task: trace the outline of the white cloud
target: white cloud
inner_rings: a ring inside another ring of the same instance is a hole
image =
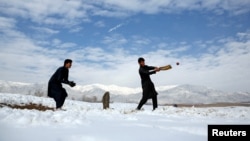
[[[102,21],[97,21],[94,25],[98,27],[105,27],[105,23]]]
[[[0,45],[1,49],[0,56],[1,70],[0,79],[29,82],[47,82],[50,77],[57,67],[61,66],[65,58],[71,58],[75,61],[70,72],[70,78],[75,79],[77,83],[86,84],[95,83],[114,84],[135,87],[140,87],[140,82],[138,72],[137,58],[143,55],[149,65],[159,65],[172,64],[174,69],[151,76],[156,85],[179,84],[196,84],[209,86],[225,90],[237,90],[250,91],[249,86],[250,52],[250,32],[240,32],[235,37],[231,37],[191,43],[179,43],[171,44],[171,49],[167,48],[170,44],[161,41],[155,44],[150,52],[136,51],[126,47],[130,45],[148,45],[155,42],[144,37],[139,37],[128,39],[119,34],[113,34],[109,36],[105,36],[101,42],[105,47],[88,47],[84,46],[78,47],[78,44],[57,39],[46,41],[39,41],[30,38],[15,28],[19,18],[29,19],[42,27],[32,27],[39,31],[52,34],[56,34],[60,32],[44,26],[44,24],[57,25],[61,25],[69,27],[76,27],[75,30],[71,28],[70,32],[78,32],[83,28],[77,25],[88,20],[91,15],[95,15],[120,17],[129,16],[138,13],[148,13],[153,14],[161,12],[176,12],[188,10],[209,10],[219,14],[228,11],[234,14],[249,12],[249,1],[218,0],[206,1],[197,0],[189,1],[171,0],[123,1],[112,0],[104,1],[68,1],[50,0],[38,1],[40,0],[28,1],[1,0],[0,5],[6,5],[0,8],[1,13],[11,16],[14,18],[0,17]],[[192,50],[194,44],[201,46],[208,51],[198,56],[182,55],[183,52]],[[109,32],[115,31],[127,23],[122,23],[110,28]],[[104,26],[104,22],[100,21],[95,23],[96,26]],[[177,60],[182,64],[178,67],[174,65]],[[73,50],[68,50],[72,47],[77,47]]]
[[[11,80],[16,81],[37,82],[42,81],[43,78],[47,76],[49,71],[51,67],[53,67],[57,59],[56,55],[59,54],[60,51],[47,50],[38,46],[37,46],[30,40],[28,38],[20,37],[21,38],[12,39],[12,41],[10,42],[6,42],[1,40],[1,44],[5,48],[1,48],[0,59],[2,64],[5,64],[1,68],[1,79]]]
[[[167,45],[162,42],[158,42],[153,50],[149,52],[136,52],[125,47],[131,42],[138,40],[149,41],[143,37],[137,38],[127,39],[117,33],[110,36],[106,36],[102,42],[110,48],[96,47],[78,47],[77,44],[66,42],[56,38],[43,44],[37,44],[37,41],[26,36],[16,29],[16,21],[10,18],[0,18],[1,22],[0,31],[3,32],[0,39],[1,50],[0,55],[1,70],[0,78],[6,80],[30,82],[47,82],[50,77],[57,67],[61,66],[65,58],[72,58],[74,62],[73,66],[70,71],[70,79],[74,79],[77,83],[82,84],[100,83],[107,84],[114,84],[133,87],[139,87],[140,83],[137,60],[141,56],[145,58],[147,64],[159,66],[169,64],[173,64],[173,69],[165,72],[161,72],[151,77],[156,85],[183,84],[196,84],[208,86],[224,90],[233,91],[239,90],[246,91],[250,91],[249,87],[250,81],[249,65],[250,47],[250,31],[237,33],[234,37],[195,42],[193,44],[180,42],[171,44],[172,49],[166,49]],[[181,53],[192,50],[195,44],[203,45],[203,49],[208,51],[198,56],[184,55]],[[71,47],[76,46],[74,50],[70,50],[61,47]],[[181,63],[179,67],[174,64],[178,61]],[[46,47],[41,46],[46,43]]]
[[[250,66],[249,58],[250,54],[250,40],[242,42],[236,40],[232,41],[232,40],[223,44],[218,49],[213,52],[204,53],[201,57],[196,58],[191,56],[183,56],[179,58],[165,58],[166,60],[170,60],[180,61],[181,65],[179,66],[174,65],[173,70],[169,71],[169,76],[166,71],[166,73],[168,84],[175,83],[180,84],[178,83],[187,84],[185,83],[194,84],[199,84],[209,86],[220,89],[227,90],[236,90],[249,91],[249,88],[247,86],[250,82],[248,78],[250,77],[248,70]],[[160,78],[164,77],[162,72],[159,76],[160,77],[156,76],[158,83],[164,83],[165,80],[161,80]],[[171,63],[174,64],[174,61]]]
[[[72,48],[77,46],[77,44],[69,42],[65,43],[64,43],[59,46],[62,48]]]
[[[136,54],[132,55],[123,49],[117,49],[110,52],[98,47],[90,47],[69,52],[61,50],[48,50],[35,45],[27,39],[22,40],[15,40],[14,43],[4,44],[7,48],[3,49],[0,56],[2,66],[1,69],[1,79],[24,81],[46,82],[55,69],[60,66],[65,58],[71,58],[75,61],[70,71],[70,79],[73,79],[77,82],[83,84],[99,83],[108,84],[114,84],[135,87],[140,87],[140,82],[138,72],[137,58],[141,56],[145,57],[147,65],[159,65],[173,64],[173,69],[165,72],[161,72],[151,76],[156,85],[181,84],[190,84],[203,85],[224,90],[233,91],[239,90],[246,91],[250,91],[248,86],[249,82],[249,71],[250,41],[245,42],[233,41],[224,44],[220,50],[213,53],[204,53],[201,57],[197,58],[190,56],[176,56],[172,53],[182,52],[182,50],[158,50],[143,54]],[[181,63],[178,67],[174,64],[177,60]]]
[[[17,22],[13,19],[12,18],[0,17],[0,29],[2,30],[8,28],[6,29],[13,28],[14,28],[16,23]]]
[[[121,47],[129,41],[123,36],[119,34],[113,34],[110,36],[105,36],[103,40],[102,39],[102,43],[103,43],[109,46],[110,47]]]
[[[58,39],[54,39],[52,40],[50,45],[52,46],[50,47],[62,48],[66,48],[64,49],[75,47],[77,46],[77,44],[70,42],[62,42],[62,41]]]
[[[181,11],[190,10],[207,10],[215,12],[213,13],[221,14],[225,12],[226,11],[228,11],[234,14],[240,14],[244,13],[249,12],[249,9],[250,1],[244,0],[240,0],[236,1],[232,0],[212,0],[208,1],[200,0],[185,0],[187,1],[179,0],[149,0],[145,1],[137,0],[130,0],[122,1],[112,0],[108,0],[104,2],[103,1],[99,1],[103,6],[103,7],[107,9],[112,9],[108,12],[114,11],[123,13],[130,12],[128,13],[132,15],[135,13],[140,13],[140,12],[148,14],[155,14],[161,12],[173,13]]]
[[[61,40],[57,39],[53,39],[52,42],[52,46],[58,46],[63,42]]]
[[[41,1],[39,0],[25,1],[5,0],[0,1],[0,5],[5,5],[0,8],[0,9],[4,14],[15,16],[19,16],[26,19],[32,19],[30,20],[36,23],[54,24],[65,25],[74,25],[81,21],[78,20],[80,19],[88,19],[86,12],[87,11],[83,8],[87,6],[86,4],[83,5],[82,1],[77,1],[55,0],[45,0]]]
[[[74,27],[69,30],[70,33],[75,33],[80,32],[83,28],[78,26],[76,27]]]
[[[149,0],[145,1],[137,0],[128,0],[124,1],[110,0],[103,1],[103,0],[90,1],[74,0],[31,0],[27,1],[5,0],[1,0],[0,5],[5,5],[0,7],[0,11],[5,15],[16,17],[20,17],[24,19],[29,19],[34,23],[50,25],[61,25],[67,27],[72,27],[77,26],[85,22],[91,22],[91,17],[93,16],[114,17],[118,18],[132,16],[139,13],[149,14],[166,13],[176,13],[188,10],[203,10],[212,11],[218,14],[222,14],[226,12],[230,13],[234,15],[243,14],[249,12],[250,1],[246,0],[211,0],[207,1],[201,0],[185,0],[187,1],[179,0]],[[100,21],[94,24],[102,28],[104,25],[102,21]],[[122,26],[122,23],[113,28],[108,31],[110,32]],[[78,28],[76,31],[72,30],[71,32],[77,32],[82,29]]]
[[[58,64],[58,60],[61,58],[60,54],[64,54],[64,51],[49,49],[36,45],[36,41],[33,40],[26,36],[21,32],[17,31],[16,26],[14,20],[8,19],[10,20],[6,20],[5,24],[10,26],[5,26],[4,28],[0,27],[0,32],[4,33],[0,35],[0,45],[1,49],[0,56],[0,62],[4,66],[0,68],[1,74],[1,79],[7,80],[20,81],[33,82],[37,82],[44,81],[43,78],[49,76],[48,72],[53,68],[54,68],[54,64]]]
[[[137,36],[132,36],[133,41],[135,44],[142,45],[147,45],[152,41],[149,39],[147,39],[143,37]]]
[[[61,31],[50,29],[52,28],[42,27],[36,27],[32,26],[31,28],[39,32],[43,33],[52,34],[56,34],[60,32]]]

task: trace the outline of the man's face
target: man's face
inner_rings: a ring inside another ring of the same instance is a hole
[[[68,63],[64,66],[69,69],[70,67],[71,69],[72,64],[73,63]]]
[[[145,61],[140,61],[139,64],[141,66],[145,66]]]

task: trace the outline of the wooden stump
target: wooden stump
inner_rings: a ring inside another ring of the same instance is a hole
[[[110,96],[109,92],[105,92],[102,99],[103,107],[103,109],[108,109],[109,107],[110,100]]]

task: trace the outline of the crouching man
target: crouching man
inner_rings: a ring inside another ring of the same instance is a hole
[[[74,87],[76,84],[72,81],[70,81],[68,80],[69,68],[71,68],[72,64],[72,60],[70,59],[66,59],[64,62],[64,66],[58,68],[54,74],[51,77],[48,83],[48,96],[54,99],[56,103],[56,109],[61,109],[63,105],[65,100],[68,95],[66,91],[62,86],[62,83],[70,85],[72,87]]]

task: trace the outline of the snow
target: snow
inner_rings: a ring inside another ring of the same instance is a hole
[[[129,112],[137,107],[137,103],[111,103],[109,110],[102,110],[102,103],[91,103],[66,99],[63,109],[65,110],[54,111],[50,110],[44,111],[22,109],[14,109],[4,106],[0,109],[0,141],[73,141],[136,141],[140,140],[147,141],[153,141],[151,140],[162,141],[170,140],[179,141],[187,140],[194,141],[207,141],[207,126],[210,124],[250,124],[250,108],[248,107],[233,106],[229,107],[211,107],[207,108],[189,107],[183,107],[161,106],[156,110],[152,112],[152,105],[143,105],[144,110],[136,112]],[[50,107],[55,107],[55,102],[50,98],[33,96],[29,95],[5,93],[0,93],[0,103],[17,104],[21,105],[31,103],[41,104]]]

